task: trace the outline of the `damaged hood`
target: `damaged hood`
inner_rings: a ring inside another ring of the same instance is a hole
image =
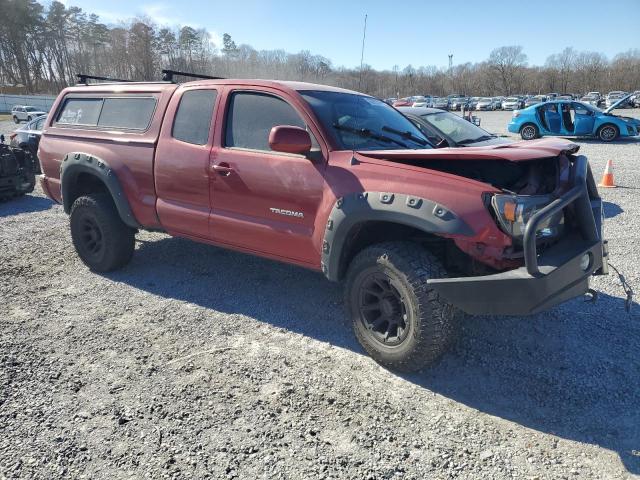
[[[561,138],[544,138],[542,139],[487,146],[473,146],[462,148],[454,148],[407,150],[389,150],[359,151],[358,154],[364,157],[391,160],[400,159],[423,160],[491,160],[526,161],[549,157],[555,157],[561,154],[572,154],[578,151],[579,145]]]

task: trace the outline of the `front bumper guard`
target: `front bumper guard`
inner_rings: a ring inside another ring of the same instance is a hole
[[[602,239],[602,204],[586,157],[579,156],[574,160],[572,188],[533,216],[529,221],[525,230],[523,247],[524,251],[525,267],[487,276],[434,279],[428,281],[429,285],[451,303],[468,314],[477,315],[526,315],[541,312],[570,299],[585,294],[589,288],[589,277],[594,274],[608,274],[606,257],[608,253],[606,241]],[[568,206],[573,206],[577,229],[541,254],[537,252],[536,233],[543,221]],[[585,254],[589,260],[584,269]]]

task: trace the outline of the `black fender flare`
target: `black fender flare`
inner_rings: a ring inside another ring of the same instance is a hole
[[[457,215],[446,207],[429,199],[409,195],[387,192],[363,192],[348,195],[337,199],[327,220],[322,246],[321,263],[322,271],[329,280],[338,281],[342,275],[341,266],[344,247],[350,232],[359,224],[369,221],[384,221],[414,227],[427,233],[438,234],[453,234],[470,236],[474,234],[473,230]]]
[[[69,214],[71,210],[72,202],[70,191],[77,176],[82,173],[87,173],[96,177],[104,183],[108,190],[116,206],[118,212],[123,222],[131,228],[141,228],[141,226],[134,216],[124,191],[114,171],[105,161],[92,155],[80,152],[73,152],[65,155],[60,167],[60,176],[62,200],[65,213]]]

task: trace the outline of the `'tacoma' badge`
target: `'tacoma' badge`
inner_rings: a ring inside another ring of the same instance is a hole
[[[275,208],[271,207],[270,210],[272,212],[281,215],[294,217],[299,218],[304,218],[304,214],[301,212],[294,211],[283,209]]]

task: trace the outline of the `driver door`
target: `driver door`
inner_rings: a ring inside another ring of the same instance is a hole
[[[593,132],[595,121],[595,116],[593,111],[589,110],[584,106],[579,103],[572,103],[572,108],[575,113],[574,121],[575,135],[581,136],[585,135],[591,135]]]
[[[237,88],[227,93],[224,123],[224,130],[220,136],[220,145],[215,145],[210,158],[211,195],[210,236],[217,242],[264,255],[290,259],[307,264],[317,264],[318,253],[312,242],[317,211],[323,198],[325,159],[303,114],[277,92],[254,91],[250,89]],[[291,125],[308,129],[312,137],[312,151],[307,156],[271,151],[268,138],[272,128],[280,125]]]

